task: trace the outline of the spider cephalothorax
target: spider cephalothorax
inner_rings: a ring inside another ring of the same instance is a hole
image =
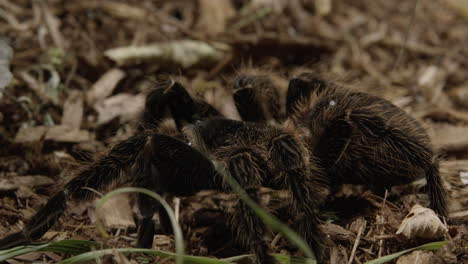
[[[1,248],[27,243],[41,237],[64,211],[67,198],[82,200],[91,197],[92,193],[84,187],[100,190],[112,184],[128,184],[149,188],[159,193],[180,196],[188,196],[205,189],[229,191],[222,174],[218,173],[214,167],[211,158],[222,164],[253,199],[257,199],[256,189],[261,186],[277,189],[288,189],[291,194],[291,212],[294,229],[307,240],[319,259],[323,257],[324,235],[319,228],[318,211],[328,189],[332,186],[342,183],[366,184],[378,191],[426,176],[432,208],[442,216],[446,216],[445,193],[427,136],[419,123],[397,107],[383,99],[325,82],[308,73],[290,80],[284,109],[279,103],[278,92],[267,76],[241,75],[233,81],[233,96],[240,114],[248,122],[225,119],[218,111],[206,103],[192,98],[182,85],[171,80],[161,82],[147,97],[141,129],[142,134],[134,136],[114,146],[106,156],[80,171],[75,177],[68,181],[28,223],[23,231],[9,236],[0,241]],[[268,254],[267,229],[250,208],[240,201],[230,217],[230,226],[238,241],[256,254],[257,263],[274,263],[274,259]],[[139,194],[138,201],[141,215],[137,245],[143,247],[151,247],[155,228],[152,219],[154,212],[161,212],[160,206],[147,197]],[[177,129],[168,134],[159,124],[169,115],[174,119]]]

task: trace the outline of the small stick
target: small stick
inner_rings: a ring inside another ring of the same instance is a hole
[[[353,261],[357,248],[358,247],[362,232],[363,232],[363,225],[361,225],[358,230],[358,232],[353,246],[352,251],[350,255],[350,257],[348,261],[348,264],[351,264]]]
[[[361,264],[363,263],[356,257],[358,256],[354,256],[354,259],[356,263]]]
[[[378,257],[379,259],[382,255],[383,249],[383,241],[385,240],[381,239],[379,241],[379,246]],[[381,210],[383,210],[384,206],[385,206],[388,193],[388,189],[387,191],[386,189],[383,201]],[[381,235],[382,237],[384,230],[382,227],[380,237]],[[383,224],[382,221],[380,221],[381,223],[379,224]],[[383,218],[384,217],[380,218],[383,219]]]
[[[228,53],[230,54],[225,55],[223,59],[216,64],[214,68],[211,69],[208,73],[205,78],[206,80],[210,80],[214,78],[218,73],[222,71],[225,67],[227,65],[232,61],[234,57],[232,53]]]
[[[281,235],[279,232],[274,238],[271,243],[270,245],[272,249],[273,248],[274,248],[278,242],[281,237]]]

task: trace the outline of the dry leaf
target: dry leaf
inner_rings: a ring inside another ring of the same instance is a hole
[[[409,254],[401,256],[397,261],[396,264],[422,264],[431,263],[431,261],[430,260],[433,254],[432,252],[428,251],[417,250]]]
[[[331,0],[315,0],[315,7],[317,15],[321,16],[325,16],[331,13],[332,5]]]
[[[462,171],[459,173],[460,179],[463,185],[467,185],[468,183],[468,172],[466,171]]]
[[[25,261],[20,263],[30,262],[33,262],[34,264],[36,260],[40,260],[43,253],[41,252],[30,252],[25,254],[17,256],[16,258]]]
[[[67,126],[74,129],[78,129],[80,128],[83,116],[83,95],[80,91],[76,90],[71,90],[66,101],[64,102],[63,109],[63,113],[61,121],[61,125]]]
[[[460,186],[468,184],[468,160],[466,159],[460,159],[458,160],[444,160],[440,162],[440,171],[441,173],[448,182],[452,185]]]
[[[330,250],[330,263],[347,263],[349,257],[348,255],[348,251],[344,246],[340,245],[335,245],[337,246],[333,246]]]
[[[129,4],[121,2],[107,1],[103,1],[101,2],[100,3],[100,7],[107,12],[117,17],[125,19],[131,19],[143,21],[148,18],[148,10],[138,6],[138,5]]]
[[[466,82],[461,85],[457,87],[450,89],[450,91],[448,93],[449,97],[457,104],[465,108],[465,110],[468,109],[468,82]]]
[[[327,236],[334,240],[351,242],[355,240],[356,234],[338,225],[329,223],[328,223],[321,225],[321,228]]]
[[[18,143],[31,142],[36,141],[40,141],[43,137],[47,131],[49,129],[45,126],[37,126],[35,127],[24,127],[19,130],[16,135],[14,141]]]
[[[235,15],[235,11],[231,0],[218,0],[214,1],[210,0],[199,0],[199,12],[200,14],[196,28],[203,29],[203,31],[210,35],[215,35],[219,33],[224,32],[226,28],[227,21]]]
[[[443,126],[434,128],[434,132],[435,136],[433,138],[433,142],[437,147],[442,148],[447,151],[456,151],[468,149],[468,137],[466,136],[468,132],[468,126],[461,126],[445,125]]]
[[[227,44],[221,43],[209,43],[193,40],[175,40],[144,46],[132,46],[115,48],[105,51],[105,55],[116,62],[120,65],[144,61],[149,61],[153,63],[158,63],[166,65],[176,65],[188,68],[199,65],[208,66],[214,65],[224,58],[225,56],[231,49]]]
[[[96,209],[96,217],[98,217],[105,227],[112,228],[135,228],[135,222],[133,216],[133,212],[129,200],[129,196],[126,194],[119,194],[112,197],[108,200],[105,203],[102,207]]]
[[[439,238],[445,235],[448,231],[447,227],[443,224],[437,215],[431,209],[423,207],[417,204],[418,205],[414,205],[410,212],[405,218],[400,225],[396,233],[397,234],[409,239],[417,237],[424,238],[432,239]]]
[[[117,117],[121,117],[121,122],[124,122],[136,117],[144,108],[145,96],[143,95],[135,95],[124,93],[122,93],[117,95],[110,97],[95,105],[94,107],[98,114],[98,119],[97,124],[101,125],[106,123]]]
[[[462,16],[466,19],[468,19],[468,1],[464,0],[445,0],[446,3],[456,12]]]
[[[432,65],[430,65],[424,69],[420,76],[418,80],[418,88],[424,94],[428,101],[433,102],[436,100],[440,101],[440,97],[442,92],[443,87],[445,86],[447,73],[442,68]]]
[[[279,14],[283,13],[284,10],[288,3],[288,1],[282,0],[252,0],[250,4],[252,9],[258,9],[267,7],[272,9],[272,10],[275,14]]]
[[[353,232],[356,233],[360,232],[359,231],[359,229],[365,230],[367,225],[367,221],[363,218],[361,217],[359,217],[351,223],[348,229]]]
[[[6,86],[8,86],[13,78],[13,76],[10,70],[10,62],[13,57],[13,50],[10,46],[8,42],[5,38],[0,38],[0,99],[1,97],[2,91],[4,90]]]
[[[31,175],[29,176],[20,176],[4,177],[0,178],[0,191],[8,191],[15,190],[21,187],[22,186],[27,186],[31,187],[40,186],[51,185],[55,183],[55,181],[48,177],[40,175]]]
[[[115,68],[108,71],[99,78],[93,85],[86,95],[86,98],[89,105],[93,105],[98,102],[106,98],[111,95],[113,91],[119,82],[125,77],[125,73],[121,70],[117,68]]]
[[[459,220],[463,220],[461,221],[468,219],[468,210],[462,210],[464,211],[454,212],[449,214],[449,218],[454,221]]]
[[[59,142],[81,142],[90,140],[91,138],[89,131],[85,130],[77,130],[73,128],[66,126],[58,125],[60,126],[55,126],[49,127],[47,131],[44,139],[47,140],[51,140]]]

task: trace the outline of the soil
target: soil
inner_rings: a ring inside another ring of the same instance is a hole
[[[193,95],[204,99],[230,118],[239,118],[230,96],[230,80],[246,68],[257,68],[269,74],[280,87],[286,87],[288,79],[301,71],[308,70],[345,85],[359,88],[386,98],[421,121],[428,130],[434,145],[442,155],[441,172],[450,195],[448,232],[439,237],[405,239],[395,233],[415,202],[427,207],[427,198],[422,187],[417,184],[390,191],[384,199],[358,187],[343,186],[340,193],[331,198],[322,215],[324,229],[330,239],[330,256],[325,263],[360,263],[433,241],[449,240],[448,246],[436,251],[417,251],[416,261],[408,254],[394,263],[468,263],[468,257],[468,77],[468,7],[464,1],[450,0],[414,1],[358,0],[353,1],[265,0],[200,0],[196,1],[168,0],[44,1],[0,0],[0,51],[0,237],[19,230],[57,188],[77,170],[101,156],[113,144],[134,134],[147,92],[153,87],[158,76],[168,75],[184,84]],[[236,199],[230,194],[205,191],[188,198],[167,197],[176,209],[184,232],[187,253],[201,256],[226,257],[249,253],[235,245],[226,223],[223,211]],[[134,198],[130,196],[117,200],[118,208],[108,213],[95,213],[94,203],[69,203],[67,213],[40,241],[44,242],[71,238],[97,241],[111,247],[133,247],[136,235]],[[287,193],[261,189],[262,201],[287,223],[286,207],[281,201],[287,198]],[[272,234],[271,248],[276,254],[302,255],[280,235]],[[153,248],[174,251],[174,241],[171,235],[158,234]],[[49,253],[37,253],[24,258],[54,263],[67,257]],[[94,225],[97,216],[103,219],[112,237],[105,239]],[[142,54],[138,47],[153,45]],[[123,262],[116,257],[113,262]]]

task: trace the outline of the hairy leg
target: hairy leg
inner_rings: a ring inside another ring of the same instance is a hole
[[[326,88],[328,84],[324,81],[318,78],[315,74],[309,73],[303,73],[297,77],[290,80],[288,87],[286,98],[286,113],[288,117],[292,115],[301,108],[301,105],[309,106],[309,102],[311,94],[314,92],[320,93],[322,91]]]
[[[268,253],[269,247],[264,238],[267,232],[265,225],[263,223],[250,208],[249,206],[240,200],[237,209],[230,217],[230,226],[233,230],[238,242],[243,246],[249,248],[254,252],[256,259],[256,263],[261,264],[266,264],[275,263],[275,259]],[[229,171],[232,177],[236,180],[252,199],[258,203],[257,190],[258,186],[262,183],[263,174],[262,167],[264,162],[253,150],[243,149],[229,156],[227,163]]]
[[[273,83],[267,75],[240,75],[234,80],[233,87],[233,95],[237,110],[244,121],[255,122],[266,122],[272,120],[280,121],[281,117],[281,105],[279,100],[280,96]]]
[[[165,117],[172,116],[175,122],[177,127],[180,131],[184,125],[196,122],[194,121],[222,115],[212,106],[205,102],[193,99],[186,89],[178,82],[171,80],[167,80],[162,82],[158,83],[157,87],[150,92],[146,98],[145,107],[143,114],[143,123],[139,130],[156,128]]]
[[[0,240],[0,249],[5,249],[21,245],[27,244],[42,237],[53,225],[62,215],[65,209],[66,203],[64,191],[60,191],[52,197],[42,209],[29,221],[27,223],[22,232],[14,233]]]
[[[302,147],[297,139],[288,134],[280,134],[271,141],[269,148],[270,158],[271,163],[276,165],[276,171],[284,178],[283,181],[289,188],[292,194],[292,210],[296,217],[294,227],[310,245],[319,261],[323,258],[323,249],[325,241],[325,235],[321,230],[319,226],[320,222],[318,218],[318,210],[324,198],[323,193],[324,186],[323,185],[322,173],[318,167],[308,163],[308,158],[305,154],[306,150]]]
[[[49,200],[27,223],[23,231],[11,235],[1,240],[0,241],[0,248],[4,248],[26,244],[38,239],[49,230],[62,214],[66,207],[66,200],[69,198],[80,200],[85,200],[94,197],[93,193],[83,187],[90,188],[96,190],[102,190],[113,183],[119,183],[131,181],[131,176],[125,173],[129,165],[133,164],[146,142],[146,136],[134,136],[116,145],[110,150],[109,154],[78,173],[75,177],[65,184],[64,188],[49,199]]]

